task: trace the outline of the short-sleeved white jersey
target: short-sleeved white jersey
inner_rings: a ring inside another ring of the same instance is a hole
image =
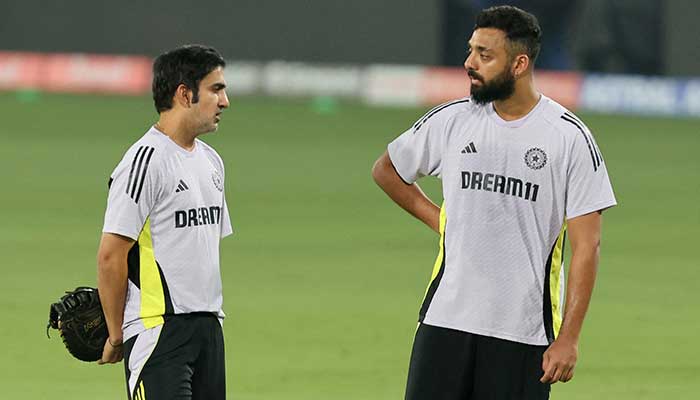
[[[430,111],[388,146],[389,156],[397,172],[405,182],[412,183],[422,176],[432,175],[441,178],[444,201],[441,211],[441,248],[420,314],[420,320],[427,324],[534,345],[545,345],[554,340],[560,327],[564,292],[563,245],[567,219],[615,206],[616,202],[601,153],[590,131],[576,116],[549,98],[542,96],[535,108],[522,119],[507,122],[498,116],[491,103],[480,107],[467,98],[444,104]]]
[[[224,192],[224,165],[218,154],[204,142],[196,139],[193,151],[185,150],[155,128],[151,129],[131,147],[111,175],[103,232],[119,234],[137,240],[128,255],[128,285],[123,328],[125,340],[149,328],[160,325],[168,315],[196,312],[211,312],[224,319],[219,257],[219,243],[222,238],[232,233]]]

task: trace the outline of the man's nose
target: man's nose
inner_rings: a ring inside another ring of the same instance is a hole
[[[223,91],[221,96],[219,98],[219,107],[222,108],[227,108],[231,105],[230,104],[229,100],[225,91]]]
[[[464,67],[467,71],[471,69],[477,70],[474,60],[474,53],[470,52],[467,56],[464,62]]]

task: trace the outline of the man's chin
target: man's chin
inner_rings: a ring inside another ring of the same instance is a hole
[[[490,97],[484,96],[482,92],[481,94],[479,91],[471,91],[471,99],[478,105],[484,105],[489,103],[493,101]]]
[[[213,123],[213,124],[205,126],[202,127],[199,131],[199,135],[215,132],[218,130],[218,123]]]
[[[512,97],[514,90],[494,90],[489,88],[483,87],[485,88],[477,88],[477,90],[471,90],[471,99],[478,105],[484,105],[496,101],[506,100]]]

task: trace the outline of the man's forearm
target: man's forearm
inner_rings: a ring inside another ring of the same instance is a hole
[[[391,191],[380,184],[380,186],[391,199],[410,214],[429,226],[433,230],[439,233],[439,224],[440,208],[426,196],[418,184],[407,185],[402,182],[405,187],[398,190]]]
[[[583,323],[590,301],[596,277],[599,257],[601,218],[600,212],[595,212],[576,217],[567,221],[570,238],[572,255],[567,284],[565,310],[562,326],[556,339],[548,348],[543,355],[543,375],[540,381],[544,383],[566,382],[572,379],[578,356],[578,343]]]
[[[589,306],[597,273],[599,248],[596,245],[594,248],[576,251],[572,256],[567,286],[567,290],[565,310],[562,326],[559,333],[560,338],[577,343],[579,338],[585,316]]]
[[[406,184],[397,173],[392,165],[387,153],[384,153],[377,161],[374,166],[372,172],[372,176],[377,184],[392,200],[409,213],[430,227],[434,231],[439,233],[439,220],[440,210],[438,206],[429,199],[417,184]]]
[[[126,296],[128,267],[126,257],[113,257],[115,256],[98,261],[98,287],[100,299],[109,331],[110,339],[113,342],[122,340],[122,327]]]

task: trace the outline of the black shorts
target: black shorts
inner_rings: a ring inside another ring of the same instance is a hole
[[[133,400],[155,400],[192,399],[225,400],[225,363],[223,333],[219,320],[213,313],[192,313],[165,317],[164,324],[147,330],[128,340],[124,345],[124,361],[126,376],[128,399]]]
[[[428,325],[420,324],[417,330],[410,362],[405,400],[544,400],[549,398],[550,386],[539,381],[543,374],[542,365],[542,356],[548,346],[535,346]]]

